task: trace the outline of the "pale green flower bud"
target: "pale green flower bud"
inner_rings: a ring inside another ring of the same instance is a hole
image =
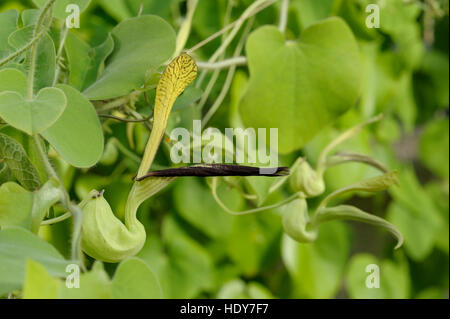
[[[146,237],[145,229],[142,224],[135,218],[126,218],[126,223],[124,224],[114,215],[109,204],[104,198],[102,192],[98,193],[91,198],[82,206],[83,212],[82,235],[82,248],[84,252],[95,259],[107,262],[119,262],[127,257],[135,255],[143,247]]]
[[[305,199],[298,198],[294,200],[285,206],[285,210],[282,221],[284,230],[291,238],[299,242],[304,243],[308,243],[313,242],[317,239],[318,233],[317,228],[313,226],[310,222],[308,211],[307,203]]]
[[[313,197],[317,196],[321,194],[325,191],[325,185],[322,176],[319,176],[315,170],[311,168],[311,167],[306,160],[302,160],[299,164],[294,167],[290,179],[290,185],[294,192],[302,192],[309,197]]]

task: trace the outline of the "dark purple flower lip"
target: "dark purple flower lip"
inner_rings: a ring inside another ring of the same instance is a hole
[[[260,176],[273,177],[289,175],[289,167],[284,167],[268,168],[245,166],[233,164],[201,164],[184,167],[153,171],[149,172],[145,175],[134,179],[140,181],[148,177],[182,177],[184,176],[201,177],[237,176]]]

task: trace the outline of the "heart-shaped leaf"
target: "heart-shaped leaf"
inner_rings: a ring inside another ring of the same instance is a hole
[[[146,70],[157,68],[171,57],[175,49],[175,33],[171,26],[161,18],[156,16],[147,15],[126,20],[119,24],[112,30],[112,34],[115,45],[115,49],[106,68],[98,80],[83,92],[91,100],[109,99],[127,94],[132,90],[141,86],[144,84]]]
[[[279,153],[288,153],[300,148],[324,127],[353,106],[359,93],[360,65],[360,58],[357,44],[350,29],[340,18],[330,18],[314,24],[303,31],[300,41],[287,41],[275,26],[264,26],[252,33],[247,42],[247,51],[250,73],[250,80],[248,88],[240,102],[240,111],[244,124],[250,127],[265,128],[278,128],[280,137],[279,144]]]
[[[31,135],[39,133],[51,126],[60,117],[64,110],[66,105],[66,98],[63,91],[57,88],[43,88],[33,100],[26,100],[21,94],[12,91],[8,91],[0,93],[0,117],[9,124],[14,127]]]
[[[51,127],[42,132],[42,134],[65,160],[74,166],[79,167],[89,167],[94,165],[100,158],[103,152],[103,135],[99,119],[93,106],[79,91],[67,85],[58,85],[57,88],[63,91],[67,99],[67,105],[63,113]]]

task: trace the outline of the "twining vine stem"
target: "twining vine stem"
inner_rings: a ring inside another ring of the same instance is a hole
[[[244,56],[236,56],[238,57],[234,57],[217,62],[213,63],[198,61],[196,62],[198,67],[201,69],[208,70],[212,70],[228,68],[234,66],[239,66],[246,65],[247,63],[247,58]]]
[[[282,0],[280,11],[279,29],[281,33],[285,33],[286,28],[287,24],[288,16],[289,4],[289,0]]]

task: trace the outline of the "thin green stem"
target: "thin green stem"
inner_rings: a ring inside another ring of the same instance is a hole
[[[228,71],[226,79],[221,91],[218,97],[212,106],[205,115],[202,121],[202,128],[206,126],[206,125],[221,105],[227,94],[231,85],[234,75],[236,69],[236,65],[233,65]],[[233,57],[234,58],[238,57],[242,50],[244,46],[246,38],[253,24],[253,19],[248,23],[234,52]]]
[[[279,25],[278,27],[281,33],[285,33],[287,24],[288,16],[289,4],[289,0],[282,0],[281,4],[280,13]]]
[[[234,66],[239,66],[246,65],[247,63],[247,58],[244,56],[237,56],[232,58],[213,63],[198,61],[196,63],[199,69],[210,70],[214,70],[228,68]]]
[[[234,211],[227,207],[222,201],[219,197],[217,193],[217,178],[213,178],[212,182],[211,183],[211,191],[214,198],[220,207],[226,211],[228,213],[232,215],[244,215],[251,214],[263,211],[274,209],[280,207],[281,207],[298,198],[299,196],[303,196],[302,193],[296,193],[285,199],[275,204],[270,205],[256,208],[239,212]]]
[[[68,32],[68,29],[65,22],[63,25],[61,32],[61,37],[59,46],[56,58],[57,63],[58,62],[56,66],[55,75],[53,86],[57,84],[59,76],[61,69],[60,61],[62,56]]]
[[[233,4],[233,0],[228,0],[226,9],[225,13],[224,22],[225,25],[229,23],[230,17],[232,12]],[[216,71],[215,69],[207,86],[207,89],[212,89],[217,79],[220,72],[219,68]],[[200,88],[206,76],[207,72],[206,70],[203,70],[198,77],[195,85],[196,85],[197,88]],[[198,108],[201,110],[210,92],[206,93],[208,94],[203,94],[201,100],[198,104]],[[221,39],[222,43],[225,39],[227,34],[225,31],[222,35]],[[225,54],[220,55],[220,59],[224,58]]]
[[[138,91],[134,91],[127,95],[111,101],[97,108],[98,113],[99,112],[103,112],[111,110],[122,106],[137,98],[142,92]]]
[[[33,138],[36,148],[41,159],[47,172],[48,176],[56,179],[63,194],[62,203],[63,207],[69,211],[73,217],[72,245],[71,253],[72,259],[78,261],[82,264],[80,244],[81,229],[82,221],[82,211],[78,206],[71,203],[69,195],[66,190],[61,180],[53,167],[50,162],[47,155],[42,146],[41,140],[38,135],[34,135]]]
[[[54,218],[48,219],[41,222],[41,226],[44,225],[51,225],[65,220],[71,217],[72,215],[72,213],[71,212],[67,212],[63,214]]]
[[[36,58],[38,43],[36,40],[31,46],[29,71],[28,74],[27,94],[27,98],[31,100],[33,98],[34,84],[36,62],[37,56]],[[52,13],[51,9],[56,0],[48,0],[46,4],[42,10],[39,16],[35,27],[33,31],[33,38],[35,38],[39,35],[40,31],[43,26],[43,22],[48,12],[49,16],[49,24],[51,24],[52,17]],[[44,26],[43,30],[47,29]]]
[[[333,149],[346,140],[347,140],[358,134],[364,127],[370,124],[378,121],[382,119],[382,114],[374,117],[370,119],[365,122],[358,125],[347,130],[341,134],[327,145],[322,151],[319,157],[317,164],[317,175],[322,176],[326,168],[327,156]]]
[[[185,18],[179,30],[177,37],[176,44],[176,48],[174,56],[175,57],[181,54],[182,50],[183,50],[188,39],[191,31],[192,22],[193,18],[198,2],[198,0],[188,0],[187,3],[187,13]]]
[[[141,0],[141,1],[138,13],[137,15],[138,17],[142,15],[143,11],[144,5],[145,0]]]

